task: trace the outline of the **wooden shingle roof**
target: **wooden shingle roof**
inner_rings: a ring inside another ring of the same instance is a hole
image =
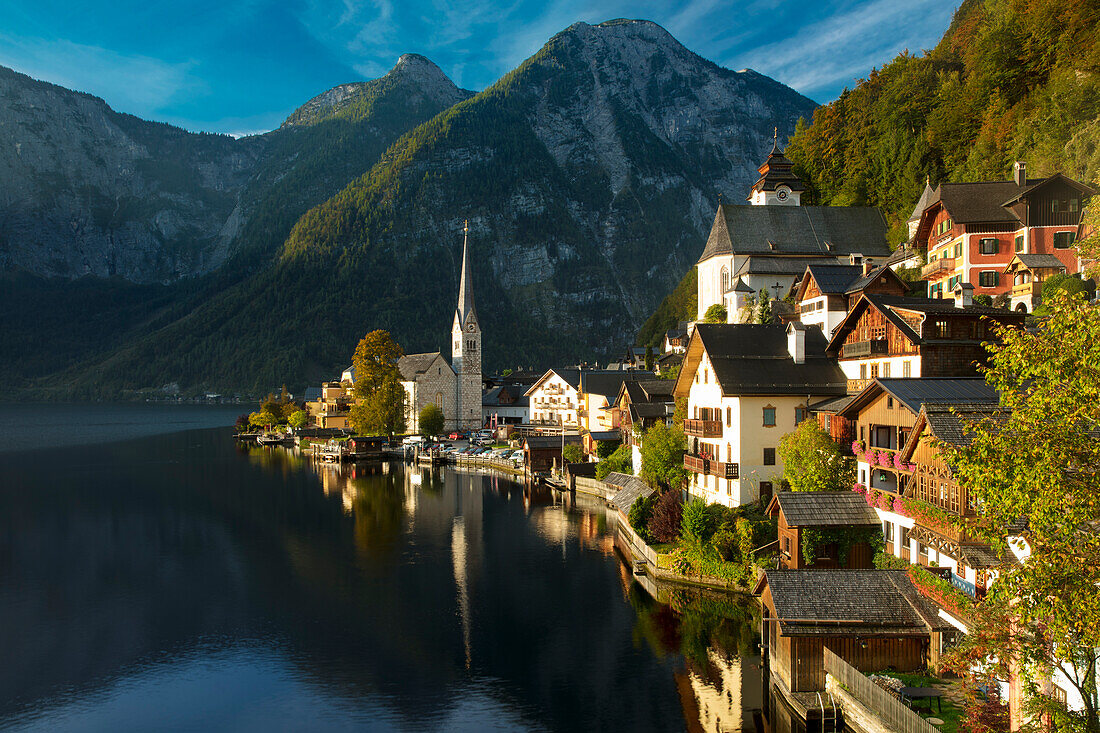
[[[620,489],[609,502],[625,514],[628,514],[631,506],[638,498],[648,498],[655,491],[636,476],[615,472],[611,472],[605,477],[604,482],[608,486]]]
[[[820,491],[804,492],[782,491],[775,494],[769,507],[770,514],[776,506],[783,513],[788,526],[859,526],[870,525],[877,526],[880,522],[877,514],[866,502],[862,496],[851,491]]]
[[[923,635],[932,631],[950,628],[946,621],[940,619],[936,607],[918,592],[904,570],[811,570],[767,570],[757,589],[758,594],[765,585],[770,589],[781,633],[788,636],[849,635]]]

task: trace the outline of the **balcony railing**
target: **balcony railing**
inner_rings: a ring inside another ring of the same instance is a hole
[[[886,339],[875,339],[865,341],[849,342],[843,345],[841,352],[842,358],[856,358],[876,356],[884,356],[888,354],[888,343]]]
[[[932,279],[944,273],[953,273],[956,268],[954,258],[941,258],[924,266],[921,271],[922,279]]]
[[[867,379],[847,379],[847,390],[848,394],[855,394],[861,392],[873,380]]]
[[[684,424],[685,433],[690,436],[707,438],[714,437],[721,437],[722,433],[722,425],[721,421],[693,419],[685,419]]]
[[[1028,283],[1018,284],[1013,286],[1011,292],[1011,297],[1033,297],[1041,294],[1042,283],[1033,281]]]
[[[739,463],[722,462],[699,456],[684,454],[684,467],[688,470],[698,474],[711,475],[721,478],[732,479],[739,478]]]

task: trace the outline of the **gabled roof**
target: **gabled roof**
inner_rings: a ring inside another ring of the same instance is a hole
[[[789,353],[786,328],[779,325],[735,324],[698,324],[688,348],[686,364],[677,379],[676,394],[686,393],[704,351],[713,368],[714,374],[725,395],[751,394],[842,395],[846,390],[846,377],[837,364],[824,356],[825,340],[818,326],[805,326],[805,358],[803,364],[796,364]]]
[[[922,193],[908,221],[911,222],[919,220],[924,210],[934,198],[935,192],[930,186],[930,182],[926,178],[926,184]]]
[[[319,387],[309,387],[305,389],[304,397],[304,401],[315,401],[320,399],[322,395],[322,389]]]
[[[638,498],[647,498],[653,494],[654,490],[637,477],[617,472],[611,472],[605,477],[604,482],[608,486],[620,489],[609,502],[626,515],[628,514],[631,506]]]
[[[812,264],[807,267],[805,273],[815,281],[823,294],[842,294],[846,292],[850,283],[861,277],[862,269],[859,265],[843,265],[834,263],[828,264]],[[803,286],[808,285],[808,281],[804,277]]]
[[[563,439],[561,435],[529,435],[524,440],[525,445],[531,449],[560,449]],[[564,441],[565,445],[574,444],[579,444],[582,438],[577,434],[571,434],[567,433],[564,437]]]
[[[528,406],[530,398],[524,393],[521,387],[510,385],[502,385],[491,389],[483,394],[482,405],[485,407],[497,407],[499,406],[520,408]]]
[[[615,429],[611,431],[591,431],[589,434],[591,440],[596,441],[620,441],[622,437],[621,433]]]
[[[880,378],[873,379],[838,415],[851,420],[856,419],[861,411],[869,405],[883,393],[888,393],[913,414],[917,415],[926,402],[942,404],[963,404],[972,403],[995,404],[999,401],[999,394],[980,377],[952,378]]]
[[[413,381],[417,375],[425,373],[431,366],[437,358],[441,358],[441,352],[436,352],[413,354],[408,354],[398,359],[397,366],[402,379],[405,381]],[[452,368],[447,364],[449,370]]]
[[[768,508],[769,515],[781,510],[788,526],[834,526],[869,525],[878,526],[880,521],[876,512],[867,503],[863,496],[854,492],[846,491],[811,491],[805,492],[781,491],[775,494]]]
[[[776,139],[765,163],[757,169],[761,176],[752,186],[750,190],[774,191],[779,185],[785,185],[792,191],[804,191],[805,187],[801,180],[792,172],[793,162],[786,158]]]
[[[902,457],[909,461],[925,429],[937,440],[959,446],[965,446],[971,442],[972,436],[967,425],[989,419],[999,422],[1007,420],[1010,413],[998,404],[992,404],[983,402],[950,404],[929,402],[923,405],[908,439],[902,450]]]
[[[1005,272],[1010,272],[1022,269],[1032,270],[1041,269],[1056,269],[1065,270],[1065,264],[1052,254],[1016,254],[1005,268]]]
[[[854,253],[885,257],[890,251],[886,243],[886,223],[878,208],[867,207],[770,206],[720,205],[700,261],[722,254],[806,255],[825,257],[839,257]]]
[[[1041,188],[1055,181],[1059,181],[1071,187],[1076,189],[1086,196],[1090,196],[1096,193],[1094,189],[1087,185],[1065,176],[1059,172],[1047,178],[1034,181],[1028,181],[1027,185],[1006,201],[1002,202],[1002,206],[1008,207],[1020,200],[1025,198],[1036,190]]]
[[[527,389],[525,395],[530,396],[545,381],[553,375],[557,376],[574,389],[579,389],[581,369],[549,369]]]
[[[631,370],[602,370],[598,371],[584,371],[580,372],[578,391],[582,393],[605,396],[609,402],[616,397],[624,382],[632,381],[655,380],[655,374],[649,371]]]
[[[746,259],[734,274],[739,280],[742,276],[754,274],[802,275],[808,263],[820,265],[830,265],[836,262],[835,257],[774,256],[756,255]]]
[[[759,595],[765,585],[770,590],[781,633],[787,636],[906,634],[923,635],[931,631],[950,628],[946,621],[941,619],[935,606],[918,592],[904,570],[767,570],[756,591]]]

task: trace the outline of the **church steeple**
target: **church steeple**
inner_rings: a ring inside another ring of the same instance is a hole
[[[456,317],[458,323],[465,325],[471,314],[476,323],[476,315],[473,298],[472,273],[469,262],[468,241],[468,219],[464,223],[464,237],[462,263]]]
[[[803,183],[792,171],[793,163],[785,157],[784,152],[778,144],[778,129],[773,127],[773,146],[765,162],[758,169],[760,177],[751,189],[748,199],[753,205],[800,205],[800,194],[806,189]]]

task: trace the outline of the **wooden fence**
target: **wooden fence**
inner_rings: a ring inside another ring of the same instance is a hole
[[[825,671],[843,685],[854,698],[877,715],[886,728],[903,733],[936,733],[937,729],[910,709],[903,703],[834,653],[827,648],[823,649]]]

